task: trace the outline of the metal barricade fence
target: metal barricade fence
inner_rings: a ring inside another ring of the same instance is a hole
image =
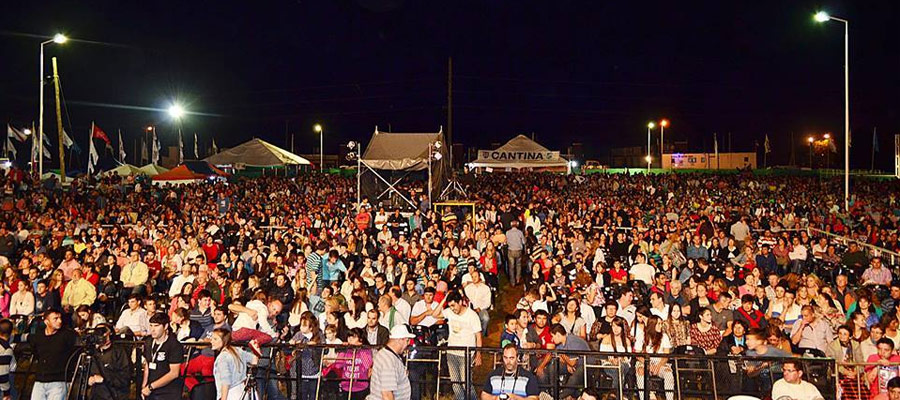
[[[620,399],[649,400],[726,399],[735,395],[750,395],[759,398],[770,397],[773,383],[782,377],[781,365],[787,358],[743,357],[726,357],[673,353],[661,354],[519,349],[519,366],[536,376],[542,399],[577,398],[584,388],[592,388]],[[369,375],[357,376],[364,366],[357,363],[371,363],[379,349],[369,346],[271,344],[262,346],[263,356],[255,374],[260,400],[277,399],[351,400],[365,397],[363,393],[368,393]],[[478,399],[491,371],[503,367],[501,348],[430,347],[412,346],[406,361],[414,399]],[[868,392],[870,385],[863,374],[865,364],[841,364],[842,369],[830,358],[791,358],[803,364],[803,379],[815,385],[826,400],[868,398],[851,396],[862,388]],[[185,399],[206,399],[197,393],[205,386],[215,396],[211,362],[207,373],[191,366],[200,356],[207,343],[184,343],[186,360],[180,371]],[[113,345],[130,347],[133,361],[132,394],[139,394],[143,375],[141,364],[143,341],[118,341]],[[29,398],[32,371],[27,361],[19,363],[15,379],[16,388],[22,399]],[[473,365],[479,355],[482,362],[480,366]],[[851,370],[859,370],[859,374],[844,374]],[[893,365],[900,376],[900,365]],[[369,364],[368,373],[375,373]],[[301,370],[312,366],[313,370]]]

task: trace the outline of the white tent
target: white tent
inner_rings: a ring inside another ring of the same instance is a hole
[[[128,176],[141,174],[145,173],[141,169],[135,166],[128,164],[123,164],[111,170],[105,172],[100,175],[105,176],[118,175],[123,177]]]
[[[151,177],[169,171],[169,169],[160,166],[156,164],[150,164],[145,165],[139,168],[141,172]]]
[[[523,135],[518,135],[505,144],[494,150],[478,150],[478,157],[470,166],[474,168],[513,169],[533,169],[552,170],[567,169],[568,161],[561,157],[558,151],[552,151]]]
[[[267,167],[291,165],[310,165],[311,163],[306,159],[255,137],[254,139],[237,146],[213,155],[205,159],[208,163],[218,166],[231,165],[237,168],[240,166]]]

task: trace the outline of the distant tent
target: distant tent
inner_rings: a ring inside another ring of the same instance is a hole
[[[147,165],[140,167],[141,172],[147,175],[152,177],[168,171],[170,170],[156,164],[147,164]]]
[[[304,158],[258,138],[253,139],[237,146],[210,156],[204,160],[213,165],[221,166],[228,165],[236,167],[240,166],[261,167],[268,167],[292,165],[311,165],[310,161]]]
[[[141,169],[135,166],[128,164],[123,164],[111,170],[105,172],[100,175],[105,176],[117,175],[125,177],[126,176],[138,175],[144,173]]]
[[[185,184],[198,182],[208,178],[223,177],[228,176],[225,172],[216,168],[204,161],[186,161],[185,163],[174,168],[168,171],[164,172],[152,177],[153,182],[161,184]]]
[[[559,156],[559,152],[554,152],[523,135],[518,135],[495,150],[478,150],[478,158],[469,165],[474,168],[511,169],[554,170],[565,170],[568,165],[568,161]]]

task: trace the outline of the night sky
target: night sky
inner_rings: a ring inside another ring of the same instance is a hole
[[[900,132],[900,29],[895,22],[900,16],[900,0],[839,1],[679,2],[582,1],[425,1],[381,0],[329,1],[5,1],[0,9],[0,113],[19,127],[37,118],[38,43],[61,31],[77,41],[46,47],[48,75],[51,56],[58,56],[68,116],[65,126],[84,147],[92,119],[110,135],[122,128],[130,157],[143,125],[157,124],[163,145],[175,145],[174,125],[162,111],[176,98],[192,113],[183,122],[188,138],[195,130],[206,145],[214,136],[219,146],[231,146],[255,136],[289,147],[286,131],[295,135],[297,153],[312,152],[319,142],[311,126],[320,121],[326,128],[326,154],[348,140],[367,140],[375,126],[397,132],[432,132],[447,124],[447,58],[454,57],[453,140],[480,149],[525,132],[552,149],[563,150],[573,142],[583,142],[589,158],[602,158],[610,147],[646,144],[646,122],[665,117],[672,121],[665,140],[687,140],[692,151],[712,151],[712,134],[719,132],[720,150],[727,150],[727,132],[731,133],[733,150],[752,151],[768,132],[773,148],[769,163],[788,163],[791,136],[794,132],[798,163],[805,160],[804,138],[811,133],[843,133],[843,25],[836,22],[817,24],[810,17],[820,8],[850,21],[852,168],[868,168],[873,128],[878,128],[880,147],[876,164],[886,170],[892,166],[893,135]],[[56,137],[52,90],[47,90],[46,131]]]

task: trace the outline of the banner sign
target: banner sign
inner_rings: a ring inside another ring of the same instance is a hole
[[[482,160],[499,161],[556,161],[560,159],[560,151],[513,151],[491,150],[479,150],[478,159]]]

